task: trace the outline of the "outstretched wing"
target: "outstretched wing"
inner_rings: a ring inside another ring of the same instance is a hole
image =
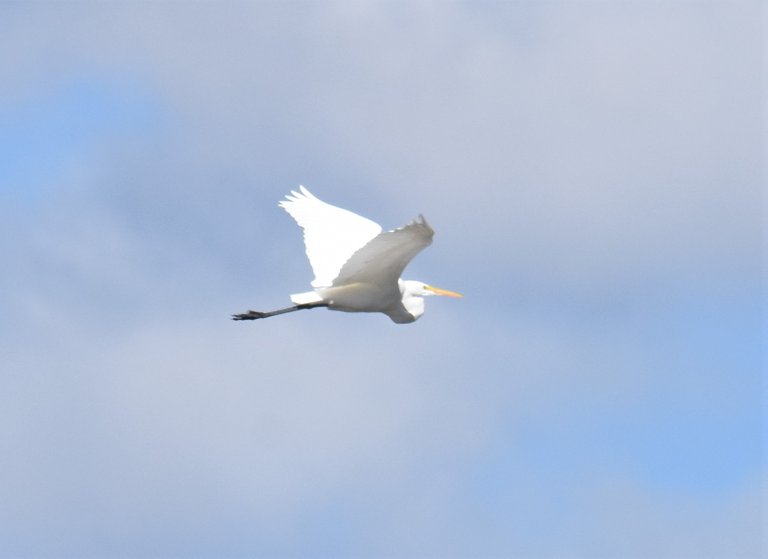
[[[299,186],[299,192],[293,191],[279,205],[287,211],[303,229],[306,253],[316,278],[310,283],[314,287],[326,287],[331,285],[344,265],[353,254],[382,232],[382,228],[375,222],[349,211],[323,202],[310,193],[305,187]]]
[[[379,285],[385,288],[396,285],[405,267],[420,251],[431,244],[434,232],[421,214],[420,216],[404,227],[381,233],[356,252],[352,256],[343,266],[338,276],[334,281],[334,285],[341,285],[357,282],[362,282]]]

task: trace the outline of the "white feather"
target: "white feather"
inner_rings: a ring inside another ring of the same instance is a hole
[[[334,286],[360,282],[395,289],[402,273],[409,262],[422,250],[431,244],[434,232],[421,214],[420,216],[404,227],[380,233],[352,255],[343,266],[334,282]]]
[[[293,303],[297,305],[304,305],[322,302],[323,298],[318,293],[314,291],[304,292],[296,294],[291,294],[290,298]]]
[[[266,312],[254,311],[233,315],[234,320],[256,320],[300,310],[322,307],[345,312],[382,312],[398,323],[412,323],[424,313],[424,297],[435,295],[462,297],[458,293],[434,287],[419,281],[401,279],[400,275],[412,258],[432,242],[433,231],[422,215],[404,227],[385,232],[375,222],[317,199],[301,185],[298,192],[292,191],[279,205],[285,209],[303,229],[306,252],[315,275],[312,285],[315,290],[291,295],[294,306]]]
[[[315,276],[311,284],[315,288],[331,286],[344,265],[356,251],[364,246],[381,232],[382,228],[375,222],[349,211],[324,202],[315,197],[305,187],[299,186],[300,192],[292,191],[279,205],[287,211],[303,229],[306,253]]]

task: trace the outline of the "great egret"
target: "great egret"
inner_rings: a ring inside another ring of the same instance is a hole
[[[460,294],[428,285],[420,281],[402,280],[399,276],[412,258],[431,243],[434,232],[422,215],[403,227],[385,232],[375,222],[344,209],[325,203],[300,186],[299,192],[293,191],[279,205],[287,211],[303,229],[306,252],[315,276],[312,282],[313,291],[290,295],[294,306],[267,312],[253,311],[233,315],[233,320],[254,320],[300,310],[322,307],[345,312],[383,312],[396,323],[412,323],[424,313],[424,296],[437,295],[462,298]]]

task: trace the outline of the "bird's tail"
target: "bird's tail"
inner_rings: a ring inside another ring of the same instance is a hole
[[[290,295],[290,298],[293,303],[297,305],[301,305],[322,302],[323,298],[315,291],[308,292],[300,293]]]

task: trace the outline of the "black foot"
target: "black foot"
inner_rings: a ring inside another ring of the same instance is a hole
[[[250,310],[245,313],[231,315],[233,320],[254,320],[264,318],[270,315],[269,313],[257,311]]]

